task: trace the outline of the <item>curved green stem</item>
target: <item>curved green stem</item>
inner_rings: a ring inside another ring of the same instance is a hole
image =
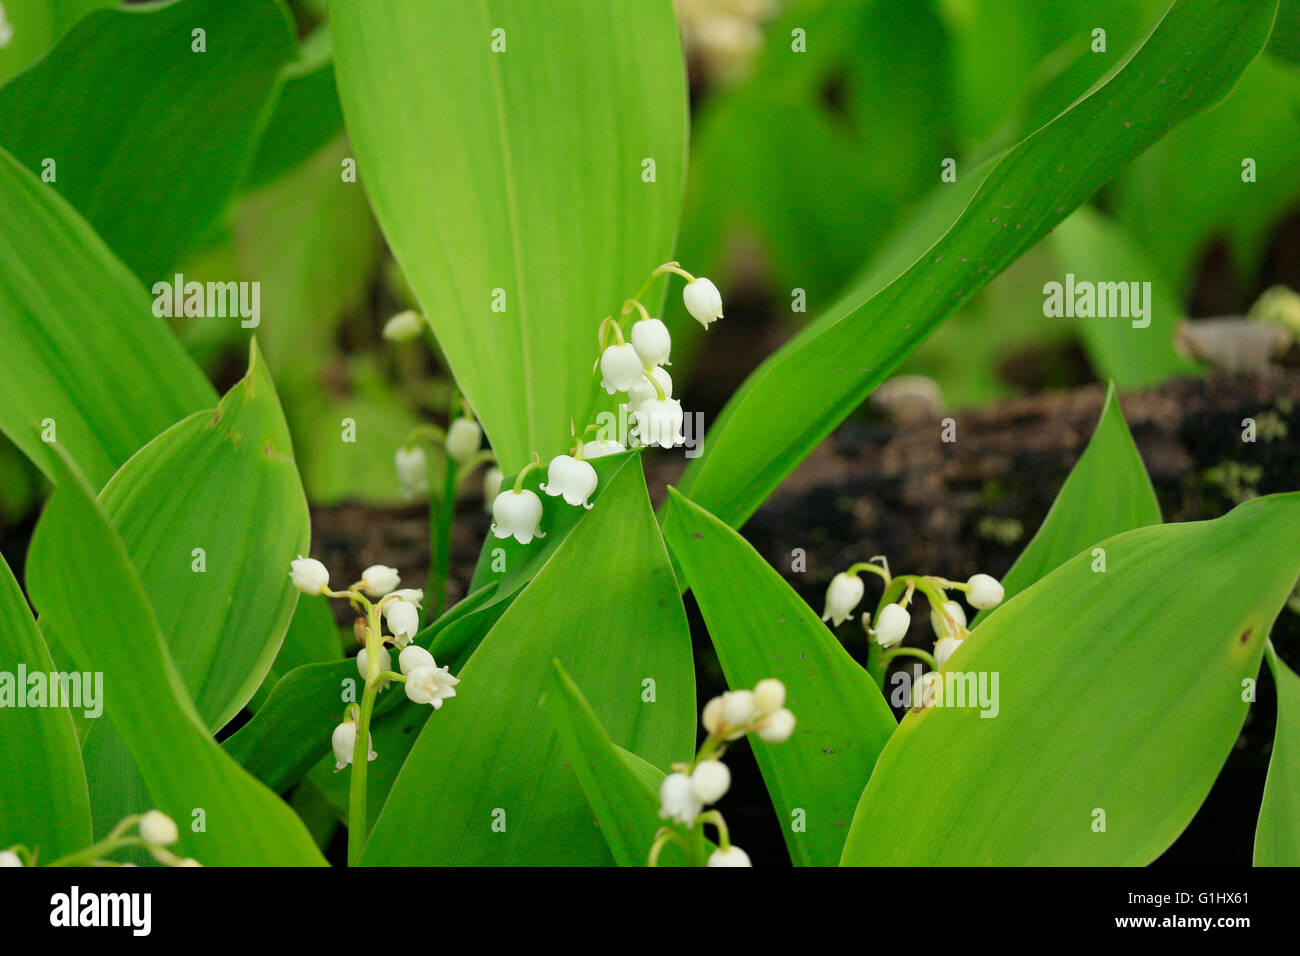
[[[436,619],[445,609],[450,560],[450,542],[455,509],[457,478],[460,469],[456,462],[448,456],[446,460],[443,486],[441,499],[431,495],[429,507],[431,559],[426,591],[430,605],[429,620]]]
[[[525,477],[531,471],[543,467],[538,452],[533,452],[534,460],[525,466],[518,474],[515,481],[513,490],[516,495],[523,491],[523,485]]]

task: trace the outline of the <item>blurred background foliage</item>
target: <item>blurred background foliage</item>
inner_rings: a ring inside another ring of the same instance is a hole
[[[887,278],[907,263],[889,261],[911,223],[941,205],[975,168],[1049,120],[1114,67],[1160,18],[1165,0],[674,0],[691,71],[692,142],[677,256],[689,270],[715,278],[729,307],[705,366],[691,362],[698,331],[674,297],[665,316],[675,334],[673,374],[688,406],[712,413],[761,359],[865,275]],[[170,170],[160,189],[132,155],[88,185],[68,176],[55,184],[148,285],[179,271],[189,280],[260,281],[262,323],[256,331],[289,419],[308,495],[314,504],[400,502],[391,456],[414,424],[442,415],[450,392],[436,349],[388,343],[379,334],[388,316],[417,304],[391,258],[360,189],[340,181],[348,149],[335,87],[325,0],[265,1],[266,22],[244,30],[233,56],[246,65],[217,77],[229,110],[220,149],[195,150],[183,108],[172,126],[150,123],[157,101],[123,94],[119,109],[105,111],[95,135],[107,143],[131,130],[154,168]],[[1296,276],[1300,162],[1300,0],[1285,0],[1273,42],[1226,101],[1175,130],[942,326],[901,370],[935,380],[946,408],[977,405],[1010,395],[1111,377],[1124,389],[1197,370],[1173,349],[1177,321],[1186,316],[1242,314],[1267,287]],[[110,60],[73,26],[110,0],[3,0],[14,38],[0,52],[0,144],[27,162],[41,150],[31,133],[59,104],[35,103],[25,93],[24,76],[78,62],[62,104],[75,109],[79,90],[96,83],[175,96],[184,69],[142,45],[96,71]],[[1153,282],[1157,321],[1139,349],[1111,340],[1102,325],[1043,317],[1043,284],[1067,274]],[[221,389],[239,379],[251,331],[230,320],[177,320],[176,332]],[[26,522],[43,493],[41,480],[9,442],[0,437],[0,526]],[[353,447],[335,440],[347,418],[366,423]],[[177,7],[203,7],[221,17],[220,0],[181,0]],[[1256,161],[1258,181],[1242,183],[1242,158]],[[166,221],[166,234],[126,226],[133,222]],[[945,161],[955,162],[956,183],[941,181]]]

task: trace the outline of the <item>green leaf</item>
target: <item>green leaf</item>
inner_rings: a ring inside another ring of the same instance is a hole
[[[293,460],[292,444],[269,373],[254,344],[246,377],[225,395],[216,409],[192,415],[151,441],[118,472],[101,493],[101,503],[139,572],[173,661],[209,729],[216,731],[238,713],[261,683],[278,652],[298,598],[287,573],[292,559],[308,551],[309,521],[307,505]]]
[[[1040,528],[1002,580],[1007,599],[1013,597],[1083,550],[1117,533],[1162,522],[1159,504],[1144,465],[1125,422],[1113,384],[1104,399],[1102,412],[1090,441],[1063,484]]]
[[[215,405],[216,393],[151,309],[148,295],[75,211],[59,195],[0,151],[0,289],[0,337],[5,343],[5,361],[0,367],[0,427],[48,477],[58,472],[53,443],[43,440],[38,425],[71,456],[94,488],[101,488],[123,462],[157,434],[186,415]]]
[[[288,13],[277,0],[188,0],[129,10],[100,10],[82,19],[44,59],[0,90],[0,144],[31,170],[41,172],[46,157],[54,160],[57,177],[51,184],[79,210],[123,261],[146,283],[161,278],[220,212],[252,156],[280,69],[295,55]],[[196,29],[205,30],[206,52],[193,51]]]
[[[11,36],[7,44],[0,46],[0,86],[42,56],[81,18],[94,10],[111,5],[116,0],[3,0],[3,16],[11,30]]]
[[[566,6],[561,14],[549,0],[477,1],[461,4],[390,4],[337,0],[331,6],[335,66],[348,131],[375,214],[437,335],[457,382],[473,404],[506,473],[518,471],[536,449],[546,459],[566,446],[571,420],[584,413],[595,394],[596,330],[670,253],[681,196],[686,137],[686,94],[678,33],[668,0],[627,0]],[[654,182],[643,181],[643,159],[655,161]],[[504,312],[494,310],[495,289],[504,294]]]
[[[944,704],[909,713],[883,751],[856,812],[842,861],[850,865],[1145,865],[1161,854],[1187,825],[1205,798],[1240,732],[1247,710],[1245,687],[1257,674],[1269,627],[1300,573],[1300,492],[1254,499],[1216,521],[1143,527],[1105,540],[1106,571],[1099,574],[1089,553],[1078,555],[996,610],[945,664],[944,672],[955,684]],[[982,680],[988,707],[972,706],[965,688]]]
[[[770,676],[782,680],[787,688],[787,706],[798,720],[793,738],[781,744],[767,744],[751,735],[751,743],[793,860],[800,865],[823,866],[837,863],[854,809],[877,757],[897,726],[891,710],[867,672],[856,663],[803,600],[740,535],[673,490],[664,526],[666,538],[699,604],[729,686],[745,689]],[[792,825],[799,810],[805,826],[797,831]]]
[[[4,707],[4,732],[0,734],[0,850],[18,843],[38,853],[44,863],[91,843],[91,824],[87,783],[74,725],[67,706],[52,706],[48,678],[56,671],[47,648],[8,563],[0,555],[0,706]],[[41,705],[30,706],[28,679],[40,674]],[[93,675],[78,675],[78,686]],[[101,683],[98,704],[103,704]],[[90,703],[84,695],[78,703]]]
[[[1254,853],[1254,866],[1300,866],[1300,677],[1283,662],[1270,643],[1265,654],[1276,684],[1278,703],[1277,723],[1272,753],[1256,830]]]
[[[334,73],[328,28],[326,24],[302,42],[299,58],[285,66],[281,72],[275,107],[263,133],[247,178],[249,185],[262,185],[270,182],[297,166],[322,148],[342,130],[343,122]],[[333,163],[334,181],[340,182],[339,163]]]
[[[262,684],[250,700],[250,708],[260,709],[279,680],[297,668],[316,663],[335,663],[343,658],[343,642],[327,597],[303,595],[299,598],[280,649]]]
[[[656,834],[662,824],[658,816],[660,805],[657,795],[635,772],[606,733],[580,690],[556,660],[541,705],[554,723],[566,760],[586,795],[597,822],[617,865],[627,867],[645,866]],[[670,844],[675,853],[663,852],[659,865],[671,865],[671,860],[681,861],[681,854],[675,844]]]
[[[79,669],[105,673],[105,710],[143,774],[154,804],[180,822],[181,838],[177,851],[206,865],[320,865],[325,863],[307,831],[284,803],[246,773],[213,742],[166,647],[140,579],[123,544],[85,482],[63,456],[54,460],[64,469],[55,477],[56,487],[33,534],[27,565],[29,591],[43,621],[50,621]],[[196,810],[203,810],[206,828],[198,833],[189,825]]]
[[[608,862],[609,854],[576,780],[564,764],[555,730],[537,704],[556,658],[591,690],[591,707],[613,741],[660,767],[691,756],[695,721],[694,681],[688,625],[639,468],[623,468],[604,491],[596,508],[576,527],[537,576],[514,601],[461,670],[457,696],[429,719],[396,780],[365,847],[365,864],[516,865],[576,865]],[[505,832],[493,832],[498,809],[505,814]]]
[[[1224,95],[1266,40],[1277,3],[1224,4],[1211,0],[1178,0],[1144,44],[1103,83],[991,165],[963,214],[927,251],[869,299],[855,289],[765,363],[750,378],[709,431],[704,455],[691,464],[681,484],[682,492],[732,526],[738,526],[820,440],[830,433],[947,315],[1025,251],[1128,162],[1177,123]],[[879,284],[879,275],[864,282],[865,291]],[[1206,34],[1222,41],[1205,44]]]

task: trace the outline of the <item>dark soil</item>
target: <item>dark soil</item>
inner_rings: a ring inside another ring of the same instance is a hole
[[[1045,516],[1058,489],[1089,439],[1105,395],[1100,385],[1045,393],[950,416],[956,421],[957,441],[941,442],[940,423],[904,427],[866,420],[850,420],[810,456],[746,525],[744,535],[813,607],[820,609],[829,577],[855,561],[886,554],[894,568],[963,579],[978,570],[1000,576],[1008,569]],[[1300,370],[1273,368],[1234,376],[1182,380],[1121,396],[1121,404],[1156,488],[1167,522],[1217,517],[1248,496],[1300,489]],[[1265,667],[1257,701],[1227,764],[1196,819],[1159,864],[1250,864],[1255,822],[1272,742],[1275,708],[1272,685]],[[350,581],[368,564],[381,562],[409,569],[420,583],[428,566],[426,515],[422,506],[381,512],[344,505],[313,512],[313,553]],[[786,855],[748,747],[739,744],[730,751],[735,784],[721,807],[741,845],[768,864]],[[451,600],[463,597],[488,521],[479,501],[465,502],[455,527]],[[721,674],[693,600],[688,596],[701,701],[723,690]],[[646,456],[648,482],[656,505],[685,465],[681,458],[662,454]],[[1300,614],[1284,609],[1273,631],[1273,642],[1294,667],[1300,665]],[[1242,443],[1242,418],[1258,422],[1258,441]],[[806,551],[807,571],[790,572],[794,549]],[[919,624],[912,636],[919,645],[924,639]]]

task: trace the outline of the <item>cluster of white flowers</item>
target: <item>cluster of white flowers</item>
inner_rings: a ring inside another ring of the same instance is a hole
[[[295,586],[305,594],[348,599],[359,614],[357,632],[363,646],[356,658],[358,670],[368,690],[373,687],[375,693],[383,692],[394,680],[402,683],[407,698],[418,704],[440,709],[444,700],[456,696],[455,686],[460,682],[446,667],[439,667],[429,651],[411,642],[418,632],[424,596],[422,589],[400,588],[401,578],[397,569],[381,564],[366,568],[360,579],[345,591],[330,591],[328,570],[319,560],[300,557],[291,563],[290,575]],[[332,744],[337,771],[352,763],[358,730],[356,715],[349,711],[348,717],[334,728]],[[392,660],[387,643],[397,649],[400,673],[392,671]],[[378,664],[370,661],[371,644],[378,649]],[[370,748],[368,759],[373,760],[378,755]],[[389,633],[383,634],[383,624],[387,625]]]
[[[718,830],[720,847],[708,857],[707,866],[751,866],[749,857],[742,849],[730,843],[727,827],[719,811],[703,809],[723,798],[730,786],[730,770],[721,760],[726,744],[753,732],[766,743],[780,743],[789,739],[795,727],[795,717],[785,706],[786,688],[780,680],[769,678],[760,681],[752,690],[729,691],[709,701],[702,713],[702,722],[708,735],[692,763],[676,765],[660,786],[660,818],[690,828],[710,823]],[[667,842],[677,840],[690,852],[690,844],[676,831],[666,826],[659,831],[651,851],[651,865],[656,865],[660,850]]]
[[[639,298],[627,299],[618,319],[611,316],[601,322],[597,335],[600,352],[597,364],[607,394],[626,393],[625,406],[634,425],[634,438],[640,445],[672,448],[682,443],[684,414],[679,400],[672,398],[673,383],[664,366],[670,364],[671,336],[662,319],[651,317]],[[591,508],[590,498],[597,488],[598,477],[591,461],[628,450],[620,441],[606,438],[588,442],[576,434],[569,453],[558,455],[549,462],[541,491],[552,497],[561,497],[569,506]],[[500,475],[495,476],[497,488],[491,507],[493,517],[492,534],[501,539],[512,537],[522,545],[546,534],[541,530],[542,502],[536,493],[523,487],[524,476],[543,465],[535,453],[533,461],[518,473],[513,488],[499,490]],[[683,302],[688,312],[706,328],[722,316],[722,299],[717,287],[710,279],[689,275],[674,261],[654,269],[650,279],[668,272],[684,277]],[[623,323],[634,312],[639,314],[625,337]],[[489,484],[485,477],[485,499]]]
[[[161,811],[153,809],[141,815],[131,815],[120,821],[103,839],[84,849],[76,851],[50,863],[55,866],[135,866],[131,862],[119,863],[109,858],[111,854],[124,847],[142,847],[157,861],[165,866],[196,867],[202,865],[192,858],[181,858],[168,849],[180,840],[179,828],[173,819]],[[36,853],[23,846],[16,846],[0,851],[0,867],[22,867],[36,865]],[[132,827],[136,831],[134,836],[130,832]]]
[[[827,590],[822,620],[837,626],[852,618],[865,593],[865,586],[858,573],[865,570],[879,575],[885,583],[886,595],[897,597],[879,607],[873,627],[870,614],[862,614],[862,626],[881,649],[894,648],[902,642],[911,627],[911,616],[908,608],[915,592],[920,591],[930,603],[930,623],[935,636],[933,662],[935,670],[940,669],[969,635],[966,614],[960,603],[948,598],[948,591],[964,592],[968,603],[977,610],[994,608],[1004,600],[1005,592],[1000,582],[988,574],[976,573],[965,582],[952,582],[940,577],[911,575],[891,576],[886,562],[879,558],[855,565],[833,577]],[[917,688],[922,690],[936,679],[928,673]]]

